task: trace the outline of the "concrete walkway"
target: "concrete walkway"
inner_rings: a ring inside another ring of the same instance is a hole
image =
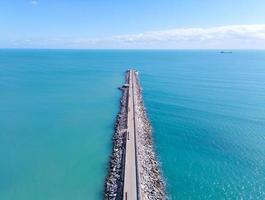
[[[138,181],[137,176],[137,166],[136,139],[136,135],[134,114],[135,116],[134,107],[134,93],[133,88],[135,84],[135,80],[134,71],[130,69],[129,76],[129,91],[128,96],[129,94],[128,103],[128,112],[127,129],[126,150],[126,152],[124,178],[123,199],[126,200],[136,200],[138,199],[137,182]]]

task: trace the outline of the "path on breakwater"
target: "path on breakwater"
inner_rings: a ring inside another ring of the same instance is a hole
[[[136,144],[137,146],[136,137],[137,137],[135,131],[135,119],[134,98],[134,82],[135,80],[134,75],[134,71],[130,69],[129,73],[128,100],[128,106],[127,125],[127,129],[125,153],[125,161],[124,165],[125,169],[124,174],[124,184],[123,193],[124,199],[139,199],[136,197],[139,197],[138,192],[138,181],[137,177],[139,177],[137,165],[137,153]]]

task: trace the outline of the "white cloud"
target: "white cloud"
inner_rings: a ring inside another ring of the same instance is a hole
[[[122,41],[127,42],[148,42],[165,41],[163,42],[170,41],[183,41],[196,40],[203,41],[216,40],[239,39],[250,39],[265,40],[265,24],[260,25],[237,25],[225,26],[206,28],[182,28],[167,30],[147,32],[138,34],[133,34],[116,36],[115,38]]]
[[[38,3],[38,1],[36,0],[32,0],[29,2],[33,5],[37,5]]]
[[[221,48],[232,49],[242,48],[251,49],[265,49],[265,24],[261,24],[257,25],[235,25],[204,28],[180,28],[168,30],[154,31],[147,32],[136,34],[119,35],[117,36],[102,38],[64,38],[66,37],[58,38],[28,38],[21,40],[17,40],[16,43],[23,47],[50,48],[126,48],[146,48],[155,49],[159,48],[180,49],[190,49],[194,48],[199,49]]]

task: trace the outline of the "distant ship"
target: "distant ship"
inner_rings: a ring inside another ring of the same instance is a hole
[[[232,51],[220,51],[220,53],[232,53]]]

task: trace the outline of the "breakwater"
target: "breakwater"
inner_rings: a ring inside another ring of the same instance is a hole
[[[146,110],[144,104],[141,88],[139,84],[139,79],[137,73],[135,75],[136,82],[135,80],[134,94],[135,92],[135,109],[136,131],[138,138],[137,142],[138,156],[138,163],[140,175],[140,180],[141,193],[142,199],[166,199],[165,192],[165,184],[161,175],[158,162],[156,158],[154,149],[153,145],[152,132],[152,128],[147,117]]]
[[[116,120],[113,141],[113,148],[109,166],[108,176],[106,177],[105,190],[105,199],[137,199],[149,199],[165,199],[165,188],[159,168],[159,165],[156,159],[153,146],[152,135],[152,129],[147,117],[143,101],[141,88],[139,82],[138,73],[134,70],[128,70],[125,75],[125,84],[120,89],[122,90],[122,94],[120,102],[120,110]]]

